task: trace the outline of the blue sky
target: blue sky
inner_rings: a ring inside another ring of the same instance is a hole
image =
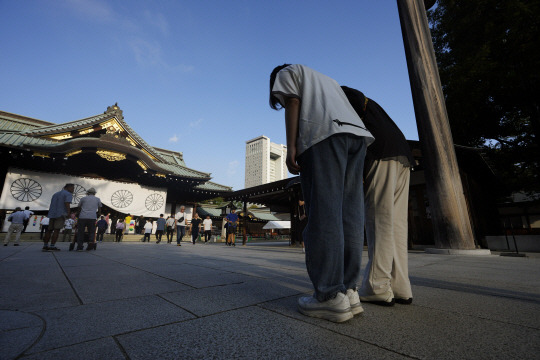
[[[268,105],[269,74],[275,66],[285,63],[300,63],[311,67],[335,79],[341,84],[359,89],[383,106],[409,139],[418,139],[397,8],[396,0],[304,1],[247,1],[110,0],[0,0],[0,110],[57,123],[71,121],[102,113],[108,106],[118,102],[126,120],[150,145],[183,152],[186,164],[193,169],[212,173],[213,181],[239,189],[244,188],[245,141],[266,134],[273,142],[285,144],[284,112],[271,110]]]

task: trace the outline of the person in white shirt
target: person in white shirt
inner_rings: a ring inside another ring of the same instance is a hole
[[[71,237],[72,231],[76,222],[74,218],[76,214],[72,213],[70,217],[65,220],[64,227],[63,236],[62,241],[65,242],[67,236],[68,241],[71,242]]]
[[[40,222],[40,239],[43,239],[43,235],[47,232],[49,225],[49,218],[46,216],[44,216]]]
[[[307,271],[314,287],[314,296],[298,298],[298,309],[302,314],[335,322],[344,322],[363,311],[356,286],[360,278],[364,228],[364,197],[362,185],[364,159],[367,146],[375,140],[350,103],[340,86],[335,80],[304,65],[285,64],[275,68],[270,75],[270,107],[276,110],[285,108],[285,116],[287,147],[286,165],[292,174],[300,174],[301,183],[308,219],[304,234]]]
[[[147,221],[146,219],[146,223],[144,226],[144,233],[143,242],[147,241],[150,242],[150,236],[152,232],[153,228],[153,223],[148,219]]]
[[[211,239],[212,223],[210,216],[206,216],[206,219],[203,220],[205,242],[205,244]]]
[[[167,243],[171,243],[172,242],[173,236],[175,229],[175,223],[176,223],[175,219],[175,215],[172,215],[167,219],[166,224],[166,229]]]
[[[95,188],[90,188],[87,192],[87,196],[80,199],[78,207],[80,211],[77,226],[77,251],[82,251],[83,249],[85,227],[88,229],[88,243],[87,250],[90,250],[94,248],[97,213],[101,211],[102,204],[99,198],[95,196],[96,192]]]
[[[181,241],[186,232],[186,218],[185,207],[181,206],[180,210],[181,211],[176,214],[175,218],[176,218],[177,241],[177,246],[181,246]]]

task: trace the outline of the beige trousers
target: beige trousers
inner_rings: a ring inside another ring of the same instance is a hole
[[[388,290],[392,290],[395,298],[407,299],[412,297],[412,293],[408,273],[408,251],[407,247],[408,227],[407,219],[408,213],[408,200],[410,176],[410,169],[397,160],[377,160],[365,176],[366,189],[365,198],[365,221],[369,260],[365,272],[360,295],[366,296],[386,293]]]
[[[15,243],[18,244],[21,236],[21,234],[24,228],[24,224],[19,224],[11,223],[9,227],[4,240],[4,244],[9,244],[10,238],[13,232],[17,233],[16,234]]]

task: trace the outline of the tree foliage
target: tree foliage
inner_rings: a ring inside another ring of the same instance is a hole
[[[433,40],[454,141],[458,144],[486,148],[495,166],[503,176],[503,181],[513,190],[540,191],[540,29],[540,0],[438,0],[435,8],[428,12]]]

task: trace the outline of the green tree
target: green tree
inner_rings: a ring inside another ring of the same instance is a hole
[[[485,148],[510,190],[540,191],[540,42],[540,0],[438,0],[435,8],[428,12],[428,16],[454,142],[458,144]]]

